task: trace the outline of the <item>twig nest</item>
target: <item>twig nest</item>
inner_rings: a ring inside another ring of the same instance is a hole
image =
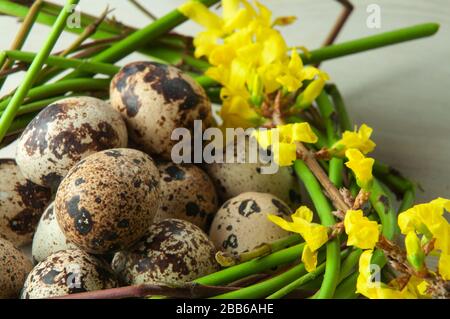
[[[56,189],[59,184],[70,168],[83,158],[98,151],[114,148],[127,147],[127,131],[126,126],[119,113],[110,107],[109,103],[96,98],[88,97],[73,97],[61,100],[46,107],[29,124],[19,139],[16,156],[18,164],[26,177],[37,184]]]
[[[289,233],[267,219],[267,214],[274,214],[284,218],[290,216],[291,212],[288,206],[282,201],[273,195],[266,193],[247,192],[237,196],[227,201],[223,205],[218,211],[211,226],[210,233],[210,237],[217,249],[234,254],[250,251],[258,246],[265,243],[269,243],[289,235]]]
[[[147,152],[170,159],[172,146],[178,142],[170,140],[173,130],[177,128],[185,128],[192,129],[194,120],[203,120],[203,130],[212,124],[211,104],[203,88],[189,76],[175,67],[153,62],[135,62],[125,66],[111,81],[110,95],[112,106],[121,112],[128,125],[130,135],[134,141],[145,148]]]
[[[25,178],[16,163],[13,159],[0,159],[0,235],[12,242],[17,247],[30,243],[37,225],[40,217],[51,200],[51,190],[35,184]]]
[[[55,210],[57,219],[66,238],[87,252],[98,254],[109,253],[126,248],[143,236],[152,222],[160,203],[159,174],[158,170],[150,156],[140,151],[129,149],[113,149],[94,154],[79,162],[69,173],[59,187],[55,200]]]
[[[215,214],[218,208],[218,200],[214,185],[208,175],[201,169],[195,165],[185,164],[177,164],[165,162],[157,164],[161,177],[161,188],[162,202],[155,218],[155,222],[170,218],[182,219],[190,222],[198,226],[205,231],[208,229]]]
[[[10,242],[4,239],[0,238],[0,299],[15,298],[19,297],[20,292],[28,274],[32,270],[32,265],[25,255],[20,251]]]
[[[73,249],[78,248],[73,243],[68,242],[57,221],[54,211],[54,204],[52,202],[42,215],[35,233],[32,244],[32,257],[35,262],[41,262],[50,255],[61,250]]]
[[[189,282],[195,279],[217,271],[219,267],[215,260],[215,250],[214,246],[205,233],[198,227],[186,221],[174,219],[167,219],[155,224],[150,227],[149,235],[141,240],[138,244],[128,251],[123,251],[116,253],[112,262],[113,269],[118,275],[120,280],[129,285],[136,284],[179,284]]]
[[[36,265],[26,279],[21,295],[21,299],[38,299],[64,296],[70,294],[113,288],[118,286],[116,278],[107,263],[78,249],[68,250],[60,251],[49,256],[43,261]]]

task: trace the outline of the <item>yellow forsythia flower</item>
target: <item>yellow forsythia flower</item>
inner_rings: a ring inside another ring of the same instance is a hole
[[[379,229],[379,225],[375,221],[371,221],[366,217],[363,216],[363,210],[348,210],[345,215],[344,224],[345,230],[348,236],[347,245],[354,246],[363,249],[373,249],[378,241],[380,233]]]
[[[274,159],[277,164],[281,166],[290,166],[297,159],[296,142],[315,143],[318,141],[318,137],[314,133],[308,123],[304,122],[305,123],[300,123],[281,125],[276,128],[269,130],[254,130],[253,136],[257,139],[258,143],[262,148],[266,149],[271,146],[273,146]]]
[[[373,271],[377,267],[371,267],[371,263],[373,252],[373,250],[367,250],[362,253],[359,262],[359,274],[357,280],[357,293],[359,293],[370,299],[415,299],[418,297],[414,293],[408,290],[408,287],[406,287],[401,291],[392,287],[390,287],[380,281],[375,280],[376,278]]]
[[[419,238],[414,231],[412,231],[407,234],[405,239],[405,243],[407,254],[407,258],[409,262],[416,270],[420,270],[423,266],[425,261],[425,254],[422,248],[420,239]]]
[[[369,191],[373,180],[372,170],[374,162],[374,159],[366,157],[357,149],[348,149],[345,154],[349,161],[344,164],[352,170],[356,178],[358,186],[365,190]]]
[[[348,149],[357,149],[364,154],[367,154],[373,151],[376,145],[370,138],[374,129],[365,124],[362,124],[358,131],[345,131],[343,134],[342,139],[338,141],[333,145],[332,149],[342,156]]]
[[[329,77],[325,73],[312,66],[304,66],[296,49],[289,55],[289,49],[283,37],[275,27],[292,23],[295,19],[291,17],[283,17],[272,20],[272,13],[268,8],[257,2],[252,6],[247,0],[222,0],[223,12],[221,16],[209,11],[207,7],[198,1],[189,1],[178,8],[180,12],[205,28],[194,39],[195,57],[206,57],[211,66],[204,74],[221,83],[223,87],[221,96],[223,101],[223,108],[220,115],[223,120],[222,127],[253,127],[261,124],[261,117],[254,106],[259,105],[265,96],[283,88],[289,92],[295,92],[303,86],[303,82],[307,80],[313,80],[303,93],[305,100],[313,99],[320,93]],[[243,105],[243,108],[234,108],[236,104]]]
[[[445,211],[450,212],[450,200],[442,198],[438,198],[430,202],[417,205],[399,214],[398,219],[398,224],[402,233],[407,235],[412,232],[423,235],[426,241],[429,241],[435,239],[434,247],[436,252],[440,251],[439,272],[449,280],[450,278],[448,258],[450,254],[450,225],[446,218],[443,215]]]
[[[317,250],[328,241],[328,228],[320,224],[312,223],[313,213],[310,209],[305,206],[301,206],[295,213],[291,215],[292,221],[291,223],[278,216],[274,215],[268,215],[269,220],[276,224],[280,227],[288,231],[297,233],[302,236],[306,243],[302,258],[304,258],[305,265],[308,271],[311,271],[315,269],[317,262]],[[310,250],[305,252],[306,249]]]

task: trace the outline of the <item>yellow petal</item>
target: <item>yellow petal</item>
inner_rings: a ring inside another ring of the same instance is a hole
[[[345,230],[348,236],[347,245],[351,246],[355,246],[362,249],[373,249],[378,241],[380,233],[378,224],[374,221],[370,221],[368,218],[363,216],[363,210],[348,210],[345,216],[344,223]]]
[[[186,2],[177,8],[184,15],[190,19],[203,26],[209,29],[221,29],[223,25],[222,19],[218,16],[210,11],[206,6],[199,2],[191,0]]]
[[[315,270],[317,266],[317,255],[318,255],[317,251],[312,251],[308,245],[306,244],[304,247],[302,254],[302,258],[301,259],[304,264],[307,271],[307,272],[311,272]]]
[[[373,179],[372,171],[373,165],[375,161],[371,158],[367,158],[357,149],[348,149],[345,154],[349,161],[344,164],[352,170],[357,180],[358,185],[362,188],[366,190],[370,190],[371,183]]]
[[[295,223],[295,221],[304,220],[308,222],[308,223],[312,222],[313,218],[313,213],[308,207],[304,206],[300,206],[291,217]]]
[[[295,142],[316,143],[317,143],[318,139],[317,135],[313,132],[308,122],[304,122],[302,123],[297,123],[293,124],[292,131],[293,132],[292,136],[292,140]]]
[[[285,17],[280,17],[276,18],[272,24],[272,26],[286,26],[294,23],[297,19],[297,17],[295,16],[283,16]]]
[[[334,149],[341,150],[342,153],[349,149],[353,148],[357,149],[363,153],[363,154],[367,154],[373,151],[376,145],[370,138],[373,131],[374,130],[365,124],[362,124],[359,130],[354,132],[350,131],[345,131],[343,134],[342,139],[335,143],[333,147]]]
[[[287,143],[279,142],[281,143],[277,143],[273,144],[273,148],[274,160],[279,166],[291,166],[293,163],[297,158],[296,146],[295,144]]]

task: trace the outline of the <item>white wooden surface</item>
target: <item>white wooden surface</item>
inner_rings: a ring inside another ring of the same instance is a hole
[[[450,124],[450,0],[352,0],[357,8],[337,41],[343,41],[424,22],[437,22],[441,24],[440,32],[434,37],[335,60],[324,63],[323,67],[338,85],[347,103],[351,115],[357,124],[367,123],[375,129],[374,138],[378,145],[375,155],[385,162],[395,166],[422,185],[425,191],[419,194],[419,200],[423,201],[439,196],[450,197]],[[261,0],[273,10],[275,15],[295,15],[299,18],[296,24],[283,30],[290,45],[304,45],[311,49],[320,46],[341,8],[334,0]],[[130,25],[143,26],[149,21],[125,0],[81,0],[81,10],[99,15],[108,2],[118,19]],[[17,30],[17,20],[1,16],[0,21],[0,49],[7,49]],[[182,0],[140,0],[156,15],[161,15],[183,2]],[[381,29],[370,29],[366,26],[367,6],[374,3],[381,7]],[[36,26],[24,49],[36,51],[48,33],[48,27]],[[190,22],[180,26],[179,31],[193,34],[200,29]],[[1,93],[15,87],[23,74],[9,80]],[[62,49],[75,37],[67,34],[58,43],[57,48]],[[0,157],[11,157],[14,153],[14,145],[0,151]],[[140,58],[135,55],[120,63]]]

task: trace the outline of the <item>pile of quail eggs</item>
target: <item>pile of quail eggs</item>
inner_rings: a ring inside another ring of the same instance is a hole
[[[111,82],[110,102],[91,97],[70,97],[47,106],[27,127],[19,139],[15,159],[0,159],[0,298],[47,298],[137,284],[176,284],[190,281],[220,270],[214,256],[218,250],[238,254],[252,249],[261,244],[287,236],[286,232],[268,221],[266,214],[289,215],[298,198],[296,180],[287,168],[280,169],[275,175],[262,175],[260,164],[213,164],[201,166],[171,163],[172,131],[180,127],[192,129],[194,120],[203,120],[203,130],[214,123],[211,104],[204,91],[191,77],[174,67],[151,62],[137,62],[124,66]],[[22,249],[31,245],[31,258]]]

